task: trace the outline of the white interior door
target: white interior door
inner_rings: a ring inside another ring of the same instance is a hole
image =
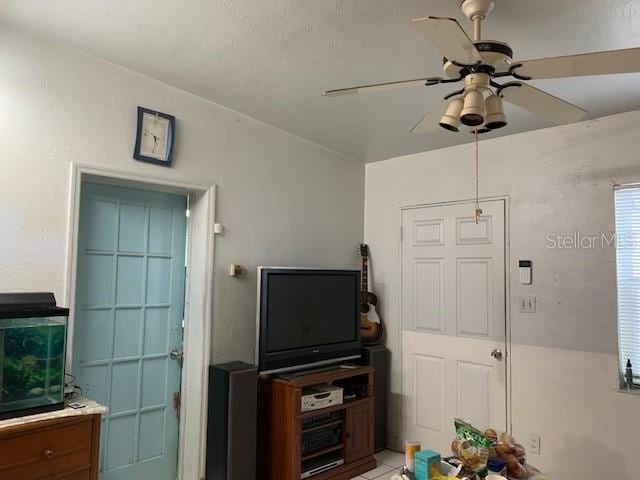
[[[403,402],[403,437],[421,440],[422,447],[450,456],[450,446],[454,436],[454,417],[465,419],[481,429],[492,428],[505,431],[507,414],[506,390],[505,249],[505,205],[503,200],[480,202],[483,213],[477,225],[475,220],[473,203],[467,203],[407,209],[402,212],[403,239],[402,244]]]

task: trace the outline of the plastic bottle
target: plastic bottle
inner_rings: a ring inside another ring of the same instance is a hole
[[[632,360],[628,359],[626,364],[625,379],[626,383],[626,387],[629,391],[630,390],[634,387],[633,375],[633,371],[631,361]]]

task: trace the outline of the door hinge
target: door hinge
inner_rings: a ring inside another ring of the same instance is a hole
[[[400,230],[400,241],[403,241],[403,229],[401,225]]]

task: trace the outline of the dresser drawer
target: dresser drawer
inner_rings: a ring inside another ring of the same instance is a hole
[[[90,469],[87,469],[72,473],[65,474],[59,477],[57,476],[52,480],[91,480],[91,473]]]
[[[4,434],[0,434],[0,478],[27,480],[60,479],[79,479],[89,478],[89,475],[82,475],[82,471],[91,468],[91,455],[93,424],[90,417],[79,418],[56,420],[25,425],[11,432]]]

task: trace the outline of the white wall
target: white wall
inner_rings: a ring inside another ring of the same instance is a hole
[[[0,270],[0,291],[52,290],[63,299],[70,169],[72,161],[163,177],[217,183],[217,220],[224,224],[227,232],[216,240],[214,292],[213,361],[253,360],[255,312],[255,266],[260,264],[281,265],[357,266],[356,246],[361,240],[363,229],[364,167],[358,162],[199,98],[82,53],[27,36],[8,27],[0,25]],[[174,167],[170,169],[136,162],[132,158],[138,104],[177,116],[177,134]],[[229,263],[239,263],[248,269],[247,277],[234,280],[227,275]]]
[[[542,456],[530,455],[531,461],[544,469],[552,478],[629,479],[640,476],[637,449],[640,444],[640,397],[617,392],[615,253],[613,247],[590,249],[548,249],[547,232],[595,234],[614,230],[612,184],[640,181],[640,158],[638,146],[640,112],[631,112],[588,122],[546,129],[482,142],[480,146],[480,196],[510,196],[510,254],[513,387],[513,434],[526,443],[531,432],[542,435]],[[373,286],[379,296],[389,333],[389,346],[393,352],[391,439],[399,445],[400,358],[399,353],[399,241],[400,207],[473,198],[475,188],[473,150],[471,144],[373,163],[366,166],[365,209],[365,239],[372,249]],[[535,281],[531,287],[517,284],[517,259],[533,259]],[[521,295],[537,295],[537,314],[518,314],[516,298]]]

